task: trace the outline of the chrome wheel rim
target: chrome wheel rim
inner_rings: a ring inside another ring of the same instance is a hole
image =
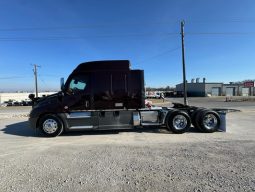
[[[58,127],[57,121],[56,121],[53,119],[48,119],[44,121],[43,125],[43,129],[46,133],[51,134],[57,131]]]
[[[181,130],[186,128],[187,124],[187,118],[185,116],[181,115],[176,115],[173,119],[173,125],[176,130]]]
[[[218,121],[215,115],[211,114],[207,114],[203,119],[203,123],[206,129],[212,129],[216,127],[218,123]]]

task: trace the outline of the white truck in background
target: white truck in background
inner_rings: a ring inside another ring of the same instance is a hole
[[[157,91],[146,91],[146,96],[145,94],[146,98],[151,99],[159,99],[164,98],[164,96],[163,92]]]

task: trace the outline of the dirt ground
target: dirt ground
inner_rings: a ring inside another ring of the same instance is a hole
[[[173,134],[163,129],[154,128],[117,131],[96,131],[67,133],[55,138],[47,138],[36,135],[29,127],[26,116],[31,107],[14,107],[0,108],[0,187],[1,191],[125,191],[238,191],[255,191],[255,128],[254,124],[255,114],[255,102],[224,102],[224,98],[193,98],[188,101],[192,105],[215,108],[225,108],[238,109],[242,111],[227,114],[227,133],[219,132],[209,134],[201,133],[192,128],[189,132],[179,135]],[[168,107],[169,102],[178,102],[182,99],[166,99]]]

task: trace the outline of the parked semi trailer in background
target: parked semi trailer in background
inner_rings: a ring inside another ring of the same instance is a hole
[[[169,130],[175,133],[183,133],[187,131],[192,124],[204,132],[213,132],[219,129],[220,123],[220,118],[218,113],[212,110],[179,104],[175,103],[173,107],[155,107],[145,108],[144,70],[134,70],[130,69],[130,62],[127,60],[114,60],[112,61],[98,61],[82,63],[70,74],[65,84],[62,84],[60,92],[43,98],[36,98],[31,93],[30,98],[33,102],[33,107],[30,113],[29,120],[32,128],[38,129],[48,136],[55,136],[60,135],[63,131],[84,130],[130,129],[137,127],[145,127],[150,126],[159,127],[165,127]]]

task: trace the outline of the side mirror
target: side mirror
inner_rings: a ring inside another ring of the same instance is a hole
[[[62,92],[64,89],[64,78],[61,78],[60,81],[60,85]]]
[[[35,97],[35,94],[29,94],[28,98],[29,96],[29,100],[30,99],[33,101]]]

